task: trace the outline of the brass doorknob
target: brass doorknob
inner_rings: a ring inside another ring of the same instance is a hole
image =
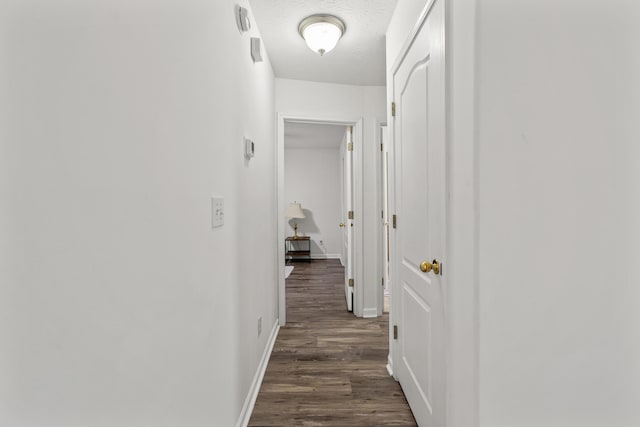
[[[343,228],[341,227],[345,227],[345,224],[344,223],[340,223],[339,226],[339,227]]]
[[[438,261],[434,259],[431,263],[424,261],[420,264],[420,267],[421,271],[426,273],[432,271],[437,275],[440,273],[441,266],[439,262]]]

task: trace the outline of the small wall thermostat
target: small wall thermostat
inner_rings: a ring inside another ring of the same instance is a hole
[[[254,157],[255,149],[254,142],[248,138],[244,138],[245,150],[245,157],[248,159]]]

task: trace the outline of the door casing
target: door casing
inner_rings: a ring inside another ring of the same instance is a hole
[[[280,326],[284,326],[286,322],[286,294],[284,269],[285,265],[285,253],[284,249],[285,229],[284,217],[287,203],[284,193],[284,132],[285,122],[294,123],[331,124],[336,125],[353,126],[353,192],[354,214],[353,251],[354,255],[353,266],[354,279],[355,283],[353,314],[361,318],[362,316],[364,302],[362,289],[363,267],[363,223],[362,219],[363,209],[363,182],[362,178],[363,162],[362,152],[363,142],[363,117],[309,117],[278,113],[276,129],[276,180],[277,210],[276,221],[277,237],[276,246],[278,266],[276,270],[278,287],[278,317]]]
[[[378,195],[378,210],[381,214],[378,218],[378,224],[379,236],[378,240],[379,250],[379,255],[378,272],[381,282],[377,292],[378,304],[378,315],[382,315],[384,307],[384,290],[390,286],[390,278],[388,274],[388,270],[389,264],[387,260],[389,253],[389,203],[388,198],[389,178],[388,173],[389,151],[389,145],[388,128],[386,123],[381,123],[379,127],[380,150],[377,163]]]
[[[353,312],[354,298],[353,288],[349,286],[349,279],[353,277],[353,226],[352,228],[353,220],[349,218],[349,212],[353,207],[353,151],[349,151],[349,145],[353,143],[353,131],[352,127],[348,127],[345,131],[344,141],[340,146],[341,172],[341,187],[342,193],[341,202],[341,215],[343,246],[344,285],[346,302],[348,311]]]

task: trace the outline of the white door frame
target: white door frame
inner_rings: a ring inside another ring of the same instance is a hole
[[[384,307],[384,290],[389,284],[389,278],[387,274],[387,246],[386,227],[385,225],[388,221],[388,212],[389,206],[387,189],[389,180],[388,176],[385,178],[386,158],[389,145],[388,127],[386,123],[378,123],[378,142],[380,146],[380,151],[378,155],[376,175],[377,185],[377,211],[381,213],[377,218],[378,246],[378,271],[381,282],[377,292],[378,306],[378,316],[382,315]],[[385,194],[387,197],[387,202],[385,205]]]
[[[354,176],[353,171],[353,151],[349,151],[349,146],[353,147],[354,133],[353,126],[348,126],[345,130],[343,141],[340,146],[341,174],[341,194],[342,198],[340,220],[343,225],[342,231],[343,245],[345,255],[343,259],[344,273],[344,281],[345,297],[348,311],[354,312],[354,289],[349,286],[349,279],[354,279],[354,239],[353,241],[354,230],[352,226],[353,220],[349,218],[348,212],[353,210],[353,180]]]
[[[276,189],[277,203],[276,224],[277,234],[276,249],[277,253],[278,317],[280,326],[285,326],[286,320],[285,258],[284,244],[285,234],[285,217],[286,203],[284,191],[284,174],[285,170],[284,155],[284,130],[285,122],[327,124],[353,126],[354,135],[353,166],[354,239],[354,252],[353,268],[355,285],[354,290],[354,301],[353,314],[362,318],[363,304],[363,250],[362,243],[363,223],[362,219],[363,213],[363,183],[362,174],[363,168],[362,164],[363,160],[362,152],[363,144],[363,117],[308,117],[291,114],[277,113],[276,138]]]

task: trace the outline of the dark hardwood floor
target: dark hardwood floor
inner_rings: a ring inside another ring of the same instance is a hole
[[[294,270],[286,282],[287,294],[287,325],[280,329],[249,425],[254,426],[367,426],[417,426],[399,385],[386,371],[388,348],[388,315],[373,319],[356,318],[346,310],[343,269],[338,260],[314,260],[309,264],[305,262],[293,262]]]

